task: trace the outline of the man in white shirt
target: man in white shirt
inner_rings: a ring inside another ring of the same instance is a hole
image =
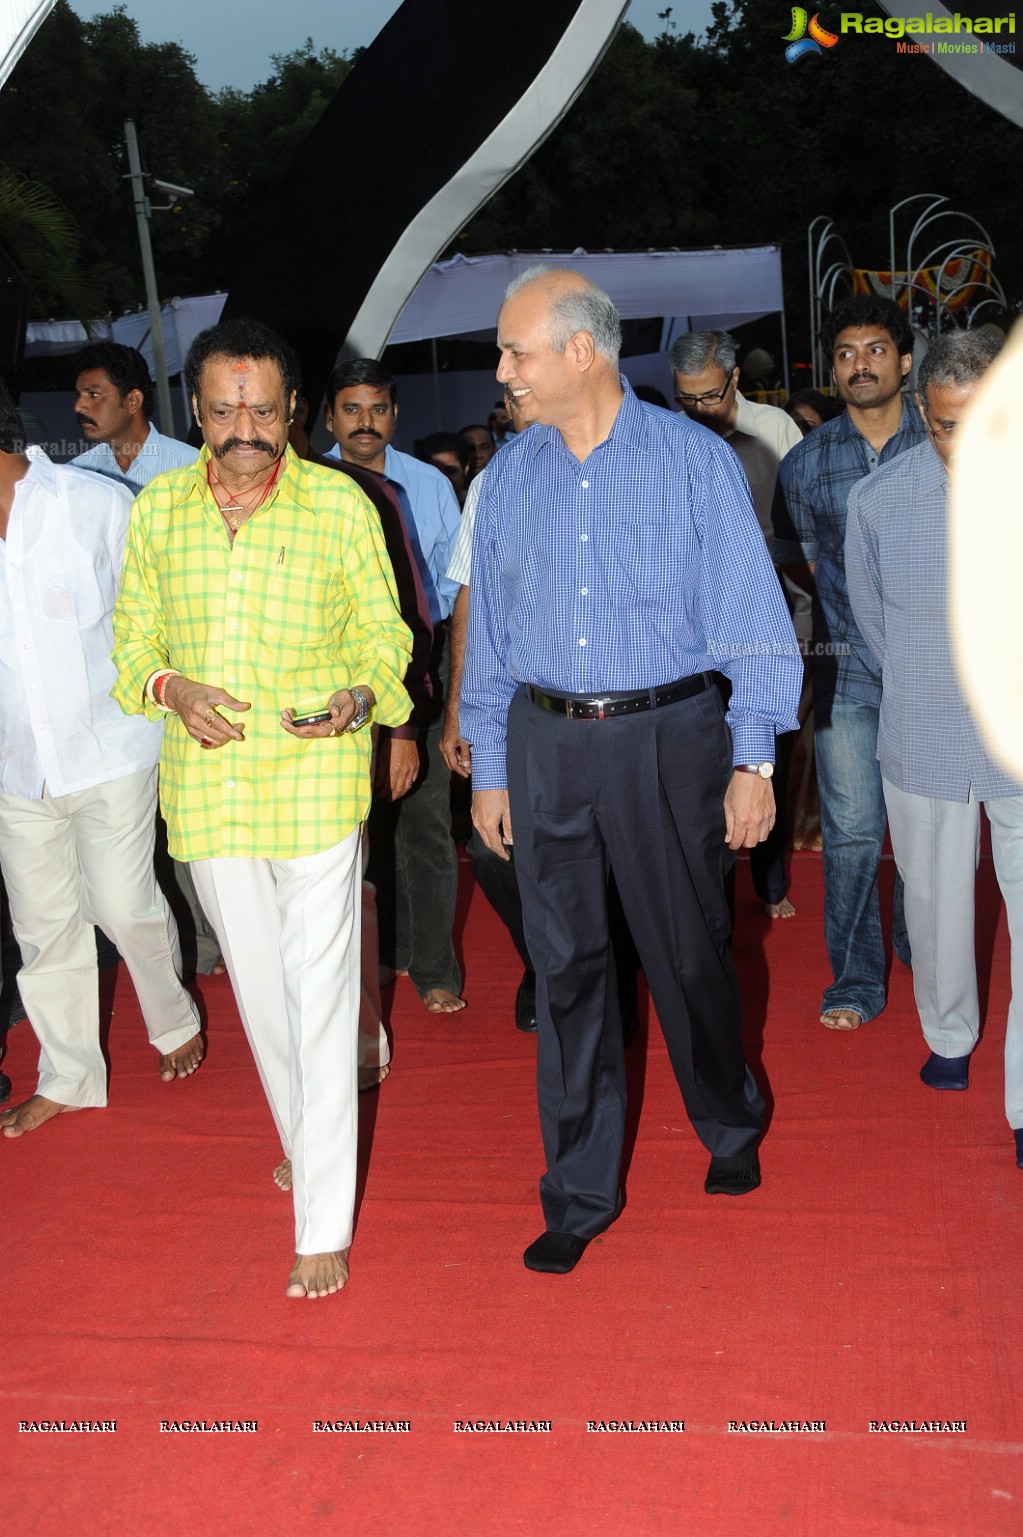
[[[136,492],[158,475],[193,463],[198,456],[198,448],[160,433],[150,422],[154,401],[154,387],[144,358],[137,349],[111,341],[86,344],[75,356],[77,398],[74,411],[84,436],[94,445],[70,462],[76,467],[102,474]],[[225,970],[218,941],[197,897],[188,863],[172,861],[174,878],[188,907],[195,934],[194,970],[200,974],[223,975]],[[186,949],[192,969],[191,946],[186,933]]]
[[[135,492],[159,474],[194,463],[199,449],[159,433],[151,423],[155,393],[145,360],[135,348],[112,342],[87,343],[75,356],[77,394],[74,412],[85,439],[94,445],[71,461],[74,466],[98,472],[130,487]]]
[[[780,408],[746,399],[739,390],[738,343],[724,330],[690,331],[677,339],[670,353],[676,403],[687,416],[723,437],[736,454],[747,477],[756,516],[773,559],[774,542],[772,511],[780,463],[789,450],[802,442],[802,434],[795,422]],[[796,910],[788,898],[789,881],[785,865],[787,776],[795,733],[778,739],[774,784],[779,816],[768,838],[750,850],[750,868],[754,886],[768,916],[773,919],[794,917]],[[798,588],[783,583],[793,611],[793,623],[798,636],[805,645],[810,635],[810,598]]]
[[[23,964],[17,982],[41,1048],[37,1094],[0,1114],[3,1135],[16,1138],[64,1111],[106,1104],[106,1067],[99,1041],[99,998],[94,923],[114,942],[130,971],[164,1082],[187,1076],[197,1068],[204,1052],[195,1005],[181,986],[178,935],[153,870],[157,768],[163,725],[124,716],[109,694],[114,680],[111,621],[132,494],[109,480],[52,464],[41,450],[25,447],[24,424],[0,380],[0,857]]]

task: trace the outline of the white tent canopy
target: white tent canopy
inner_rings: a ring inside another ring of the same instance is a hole
[[[217,323],[226,301],[225,292],[168,301],[161,310],[168,374],[173,375],[180,372],[189,347],[200,331]],[[84,327],[71,319],[29,322],[26,338],[26,356],[32,359],[75,352],[89,340]],[[111,320],[94,321],[91,326],[94,341],[111,340],[141,350],[152,374],[154,365],[150,336],[150,319],[145,309]]]
[[[783,310],[781,255],[778,245],[756,247],[656,251],[553,254],[545,252],[500,254],[477,257],[458,256],[431,266],[404,307],[389,336],[389,344],[493,330],[507,283],[538,262],[579,270],[609,294],[624,319],[664,317],[663,347],[669,346],[675,334],[688,329],[735,326]]]
[[[37,30],[53,8],[54,0],[42,0],[42,4],[34,0],[4,0],[0,22],[0,89],[6,81]]]

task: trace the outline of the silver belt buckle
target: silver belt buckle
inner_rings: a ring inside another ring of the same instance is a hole
[[[605,720],[605,700],[601,698],[596,701],[597,705],[597,714],[596,718],[599,720]]]

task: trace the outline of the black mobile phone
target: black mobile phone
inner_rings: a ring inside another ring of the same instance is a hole
[[[316,711],[293,715],[291,724],[297,727],[326,722],[331,719],[331,714],[329,709],[321,711]]]

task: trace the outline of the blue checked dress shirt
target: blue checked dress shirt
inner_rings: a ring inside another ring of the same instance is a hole
[[[809,656],[815,699],[820,702],[839,696],[878,706],[881,694],[880,672],[856,625],[849,600],[844,561],[847,503],[851,488],[871,472],[928,438],[912,398],[904,395],[900,426],[878,454],[854,426],[847,411],[812,432],[782,460],[779,471],[780,494],[775,503],[775,561],[782,566],[801,560],[815,561],[812,644]]]
[[[957,679],[949,631],[947,561],[947,474],[937,454],[926,441],[865,480],[849,494],[846,560],[849,593],[856,621],[880,668],[883,682],[877,754],[884,778],[906,793],[959,802],[1023,795],[1023,787],[996,765],[983,745]]]
[[[624,401],[607,439],[580,464],[554,428],[535,426],[518,435],[492,460],[482,484],[473,539],[469,624],[460,716],[460,731],[472,747],[475,789],[504,788],[507,709],[518,686],[530,683],[555,693],[585,695],[643,690],[716,668],[734,685],[728,716],[735,764],[773,760],[775,733],[796,729],[802,664],[788,612],[756,518],[745,478],[734,452],[709,430],[639,401],[624,381]]]
[[[150,424],[149,433],[126,473],[122,472],[112,449],[105,443],[97,443],[70,462],[74,467],[102,474],[136,492],[160,474],[194,463],[199,454],[199,449],[181,441],[165,436]]]

